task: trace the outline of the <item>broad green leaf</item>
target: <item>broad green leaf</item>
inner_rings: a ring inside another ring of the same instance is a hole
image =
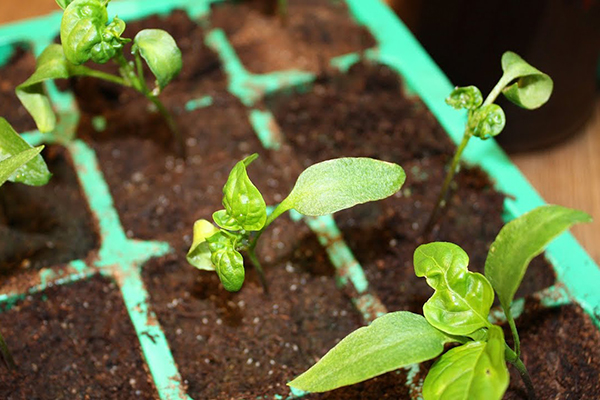
[[[82,66],[76,66],[68,62],[65,57],[61,45],[55,44],[50,44],[42,53],[37,60],[36,71],[23,83],[16,88],[16,94],[25,107],[34,119],[38,128],[42,132],[49,132],[54,129],[56,122],[56,118],[51,105],[50,101],[44,92],[42,83],[47,80],[58,79],[65,79],[73,76],[89,74],[90,69]]]
[[[425,379],[423,386],[423,400],[493,400],[502,398],[508,386],[510,377],[504,358],[504,338],[502,330],[497,326],[492,326],[489,331],[488,342],[470,342],[461,346],[451,349],[435,362]]]
[[[478,107],[482,104],[483,100],[482,94],[479,89],[475,86],[469,86],[467,87],[457,87],[454,89],[446,100],[446,103],[456,109],[474,109]]]
[[[173,79],[178,75],[182,67],[182,59],[181,52],[172,36],[164,30],[156,29],[146,29],[139,32],[134,39],[134,43],[133,52],[139,52],[150,68],[156,79],[156,84],[161,90]]]
[[[223,189],[224,196],[222,201],[226,211],[226,215],[217,215],[218,220],[217,223],[224,223],[231,217],[238,223],[239,229],[243,229],[247,231],[259,231],[265,224],[267,216],[266,205],[262,195],[249,179],[246,169],[248,165],[258,157],[256,153],[235,164]]]
[[[221,230],[217,233],[207,238],[209,245],[209,249],[211,253],[211,261],[215,268],[221,282],[226,290],[234,292],[240,290],[245,278],[245,273],[242,255],[235,249],[236,244],[236,240],[235,236],[226,231]]]
[[[515,53],[508,51],[503,54],[501,62],[504,74],[502,79],[508,82],[518,79],[517,82],[503,89],[503,93],[507,99],[519,106],[528,109],[534,109],[539,107],[546,103],[550,97],[553,89],[553,81],[549,76],[530,65]]]
[[[35,157],[43,150],[44,146],[38,146],[38,147],[29,149],[1,161],[0,162],[0,186],[6,182],[17,170]]]
[[[554,205],[546,205],[537,208],[506,224],[500,231],[490,248],[485,264],[485,274],[493,286],[504,309],[508,310],[531,260],[542,252],[546,245],[568,228],[577,223],[592,221],[591,216],[584,212]]]
[[[425,317],[430,324],[448,334],[466,336],[481,328],[491,326],[487,319],[494,297],[492,286],[483,275],[471,272],[467,269],[469,260],[468,255],[457,245],[444,242],[436,242],[419,246],[414,253],[414,264],[416,276],[426,277],[427,283],[436,291],[423,307]]]
[[[405,173],[399,165],[369,158],[339,158],[318,163],[307,168],[299,177],[291,193],[282,203],[288,209],[294,209],[303,215],[314,216],[327,215],[356,205],[389,197],[398,191],[402,186],[405,180]]]
[[[497,135],[503,130],[506,122],[505,114],[501,107],[495,104],[491,104],[482,107],[474,111],[472,116],[469,121],[469,125],[474,135],[482,139],[488,139]]]
[[[51,176],[46,164],[41,155],[37,155],[27,163],[14,172],[8,179],[13,182],[23,183],[28,185],[39,186],[47,183]],[[21,153],[32,148],[12,127],[5,119],[0,117],[0,161]]]
[[[206,239],[220,231],[214,225],[205,219],[195,221],[193,229],[193,242],[187,254],[187,261],[192,265],[199,269],[203,270],[214,271],[215,268],[211,260],[211,255],[208,240]]]
[[[408,312],[401,311],[387,314],[378,318],[369,326],[360,328],[350,334],[341,341],[311,368],[292,381],[287,384],[295,388],[311,392],[322,392],[357,383],[385,373],[414,363],[418,363],[435,358],[442,353],[445,344],[454,340],[431,326],[422,316]]]

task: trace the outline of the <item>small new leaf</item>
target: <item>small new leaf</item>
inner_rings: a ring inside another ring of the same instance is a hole
[[[487,317],[494,298],[492,286],[483,275],[477,273],[469,272],[467,268],[469,260],[468,256],[458,245],[442,242],[436,242],[419,246],[414,253],[414,266],[416,275],[420,277],[426,277],[427,283],[436,291],[423,307],[424,315],[428,322],[436,328],[449,334],[466,336],[481,328],[490,326]]]
[[[506,224],[500,231],[490,248],[485,264],[485,274],[493,286],[504,309],[508,310],[530,262],[533,258],[542,252],[546,245],[568,228],[577,223],[592,221],[591,216],[584,212],[554,205],[546,205],[537,208]]]
[[[360,204],[385,198],[397,192],[402,186],[405,180],[405,172],[399,165],[369,158],[340,158],[322,162],[311,166],[301,173],[291,193],[282,203],[288,209],[294,209],[303,215],[314,216],[327,215]]]
[[[29,149],[1,161],[0,162],[0,186],[6,182],[17,170],[26,164],[35,157],[43,150],[44,146],[38,146],[38,147]]]
[[[206,239],[220,231],[214,225],[205,219],[195,221],[193,229],[193,242],[187,254],[187,261],[197,268],[203,270],[214,271],[215,268],[211,260],[211,255],[208,240]]]
[[[534,109],[539,107],[546,103],[550,97],[553,89],[553,81],[549,76],[530,65],[515,53],[508,51],[503,54],[501,63],[504,74],[502,79],[509,82],[516,79],[518,81],[503,89],[503,93],[507,99],[519,106],[528,109]]]
[[[74,0],[56,0],[56,2],[63,10]]]
[[[242,255],[235,249],[237,236],[221,229],[218,233],[207,238],[209,245],[209,249],[211,253],[211,261],[214,266],[219,278],[225,289],[232,292],[239,291],[245,279],[245,273]]]
[[[147,63],[156,78],[157,87],[162,90],[168,83],[178,75],[182,67],[182,57],[181,52],[172,36],[164,30],[156,29],[144,29],[135,36],[132,52],[138,52]]]
[[[37,155],[24,165],[14,171],[7,179],[13,182],[16,182],[34,186],[38,186],[46,184],[49,180],[51,176],[46,164],[41,155]],[[12,127],[5,119],[0,117],[0,161],[15,156],[32,148]]]
[[[259,231],[265,224],[267,215],[265,202],[260,192],[253,184],[248,177],[246,167],[259,156],[254,154],[237,163],[232,170],[226,183],[223,189],[224,196],[223,203],[226,213],[216,213],[218,219],[215,220],[219,225],[224,224],[223,228],[230,229],[229,226],[235,226],[229,219],[233,218],[238,226],[236,230],[242,229],[246,231]]]
[[[475,86],[470,86],[466,87],[456,87],[445,101],[449,105],[456,109],[469,109],[467,110],[475,109],[480,106],[483,102],[483,98],[481,93],[479,89]]]
[[[390,313],[378,318],[369,326],[360,328],[350,334],[341,341],[313,366],[307,371],[287,384],[295,388],[311,392],[322,392],[363,381],[382,374],[414,363],[418,363],[435,358],[442,353],[445,344],[454,340],[430,325],[422,316],[408,312],[401,311]]]
[[[491,104],[482,107],[474,111],[473,116],[470,118],[469,123],[470,128],[474,135],[484,140],[498,135],[504,128],[506,121],[505,114],[501,107],[495,104]]]
[[[502,330],[497,326],[490,326],[487,342],[470,342],[459,347],[451,349],[436,361],[430,370],[423,384],[423,400],[451,399],[456,400],[493,400],[502,398],[509,384],[509,376],[504,357],[504,338]]]

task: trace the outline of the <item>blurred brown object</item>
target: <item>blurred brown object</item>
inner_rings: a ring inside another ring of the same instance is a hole
[[[0,3],[0,23],[4,23],[8,22],[32,17],[33,16],[42,15],[60,9],[54,0],[25,0],[24,2],[11,0],[2,0]]]

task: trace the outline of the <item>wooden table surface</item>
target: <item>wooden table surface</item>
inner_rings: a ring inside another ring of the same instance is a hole
[[[596,112],[594,117],[577,137],[557,147],[537,152],[512,156],[513,160],[548,203],[557,204],[580,209],[589,212],[595,219],[595,223],[574,227],[573,232],[597,263],[600,263],[600,98],[597,103]],[[59,9],[54,0],[25,0],[24,2],[8,0],[1,0],[0,5],[0,24],[38,15],[42,15],[53,10]]]

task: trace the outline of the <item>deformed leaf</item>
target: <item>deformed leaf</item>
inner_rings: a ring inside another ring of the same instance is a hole
[[[446,103],[456,109],[474,109],[478,107],[482,104],[483,100],[482,94],[479,89],[475,86],[469,86],[467,87],[457,87],[454,89],[446,100]]]
[[[224,196],[222,201],[226,211],[226,215],[222,213],[216,216],[219,220],[214,220],[219,224],[223,223],[224,225],[234,226],[228,219],[233,218],[239,227],[238,229],[243,229],[247,231],[257,231],[263,228],[265,224],[267,216],[266,205],[264,199],[259,191],[250,180],[247,174],[246,167],[259,156],[256,153],[235,164],[223,189]]]
[[[502,398],[509,384],[509,376],[504,357],[504,338],[502,329],[497,326],[491,326],[490,328],[487,342],[470,342],[461,346],[451,349],[435,362],[425,379],[423,386],[423,400],[449,399],[454,400],[493,400]]]
[[[556,205],[545,205],[535,209],[506,224],[500,231],[490,248],[485,264],[485,274],[493,286],[504,309],[508,310],[530,262],[533,258],[542,252],[545,246],[561,233],[576,223],[592,221],[591,216],[584,212]]]
[[[405,180],[405,172],[399,165],[369,158],[339,158],[318,163],[311,166],[301,173],[291,193],[282,203],[289,209],[294,209],[302,214],[311,216],[327,215],[360,204],[385,198],[397,192],[402,186]]]
[[[206,239],[220,231],[211,223],[203,218],[194,222],[193,233],[193,242],[187,254],[187,261],[192,265],[199,269],[203,270],[214,271],[215,268],[211,260],[211,255],[208,240]]]
[[[519,106],[528,109],[534,109],[539,107],[546,103],[550,97],[553,89],[553,81],[549,76],[530,65],[515,53],[508,51],[503,54],[501,62],[504,73],[503,79],[505,79],[509,82],[516,79],[518,81],[503,89],[503,93],[507,99]]]
[[[132,51],[138,51],[150,68],[156,79],[157,85],[161,90],[173,79],[178,75],[182,67],[182,59],[181,52],[172,36],[164,30],[156,29],[144,29],[137,34],[134,39],[134,46]]]
[[[495,104],[491,104],[482,107],[474,111],[473,115],[469,122],[470,127],[474,135],[482,139],[488,139],[497,135],[503,130],[506,122],[505,114],[501,107]]]
[[[408,312],[401,311],[387,314],[378,318],[369,326],[360,328],[348,335],[333,348],[320,360],[308,370],[287,385],[309,392],[321,392],[360,382],[407,365],[433,359],[442,353],[445,344],[454,340],[430,325],[422,316]]]
[[[218,226],[225,229],[232,231],[237,231],[243,229],[234,218],[225,210],[219,210],[213,214],[213,219]]]
[[[221,230],[217,233],[207,238],[209,245],[209,249],[211,253],[211,261],[215,268],[221,282],[226,290],[234,292],[240,290],[245,278],[245,273],[242,255],[235,249],[236,241],[236,237],[229,232]]]
[[[466,336],[481,328],[491,326],[487,319],[494,297],[492,286],[482,274],[470,272],[467,268],[469,260],[468,255],[457,245],[444,242],[435,242],[419,246],[414,252],[414,264],[416,276],[426,277],[428,284],[436,291],[423,307],[424,315],[428,322],[436,328],[449,334]]]
[[[43,150],[44,146],[38,146],[38,147],[29,149],[8,158],[0,161],[0,186],[6,182],[17,170],[35,157]]]
[[[23,183],[28,185],[39,186],[47,183],[51,176],[46,164],[41,155],[37,155],[10,175],[8,179],[13,182]],[[12,127],[5,119],[0,117],[0,160],[6,159],[33,148],[12,128]]]

